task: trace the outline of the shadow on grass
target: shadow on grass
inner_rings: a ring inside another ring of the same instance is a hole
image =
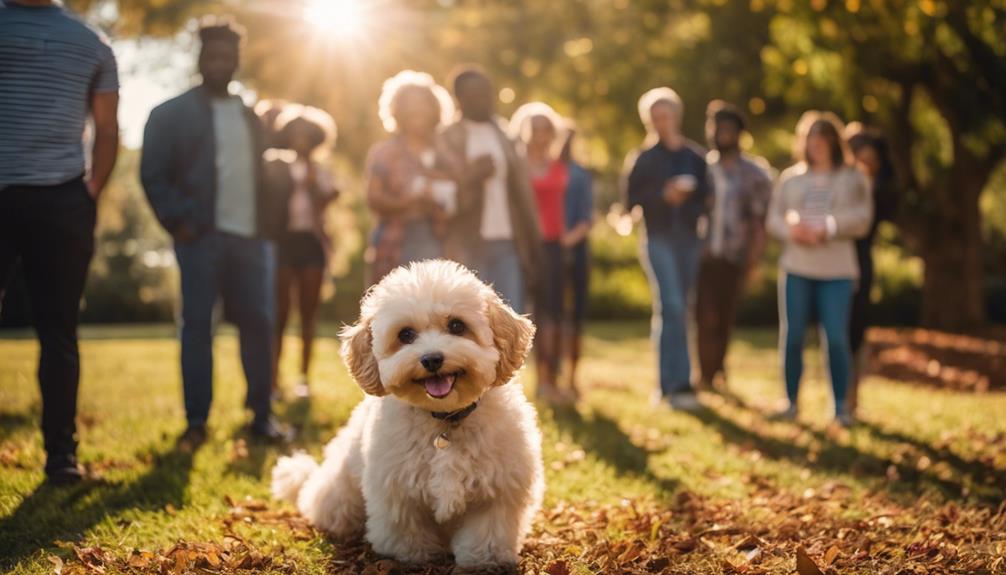
[[[995,506],[1002,502],[1003,491],[985,485],[974,491],[964,483],[962,476],[970,470],[967,465],[955,466],[952,460],[934,458],[936,452],[932,447],[911,438],[904,439],[924,450],[931,450],[933,462],[946,461],[952,468],[951,478],[940,477],[931,467],[921,471],[909,462],[898,462],[861,450],[854,446],[841,443],[827,433],[801,424],[797,424],[802,430],[810,434],[819,448],[815,449],[747,427],[713,409],[707,409],[693,414],[696,418],[719,433],[725,440],[747,449],[755,449],[767,457],[778,460],[786,460],[810,469],[831,473],[850,473],[857,476],[878,479],[880,488],[892,496],[914,500],[925,487],[935,489],[949,500],[963,501],[972,499],[984,505]],[[1003,472],[984,465],[984,477],[992,477],[1001,485],[1003,481]],[[740,408],[753,411],[742,403],[732,402]],[[877,434],[873,434],[881,439],[891,439]]]
[[[4,412],[0,413],[0,427],[4,438],[9,438],[22,431],[34,428],[39,425],[39,415],[35,410],[35,405],[30,410],[17,412]]]
[[[345,419],[337,420],[334,425],[320,424],[311,416],[312,404],[310,398],[298,398],[285,405],[282,409],[282,420],[293,428],[295,435],[290,445],[282,446],[263,444],[252,441],[246,430],[240,430],[234,435],[234,440],[243,440],[246,446],[247,454],[240,457],[232,457],[227,467],[227,474],[240,475],[257,479],[268,479],[271,469],[266,463],[270,462],[272,453],[291,452],[299,450],[309,451],[319,446],[323,446],[335,436],[337,430],[345,423]]]
[[[914,437],[899,432],[886,430],[872,422],[860,421],[857,425],[866,430],[876,438],[890,442],[908,444],[925,455],[935,465],[943,463],[949,466],[955,475],[970,475],[977,484],[986,488],[998,490],[998,496],[999,500],[1006,498],[1006,469],[1001,469],[977,460],[964,458],[945,447],[936,447],[931,444]]]
[[[588,453],[597,457],[614,468],[619,475],[638,478],[657,486],[664,496],[671,496],[677,489],[679,484],[678,480],[656,476],[649,465],[650,452],[632,442],[629,436],[621,429],[616,421],[594,408],[588,418],[574,407],[562,408],[556,407],[553,412],[554,421],[559,429],[566,432]]]
[[[192,455],[172,450],[155,455],[151,468],[141,476],[121,483],[111,483],[92,479],[76,486],[60,488],[43,483],[24,499],[11,515],[0,521],[0,549],[4,549],[4,556],[0,560],[0,567],[11,567],[37,551],[51,548],[59,540],[73,541],[80,539],[86,531],[111,515],[127,509],[158,511],[169,505],[182,508],[192,466]]]

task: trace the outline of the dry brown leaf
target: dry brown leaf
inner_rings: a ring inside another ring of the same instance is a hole
[[[797,548],[796,553],[796,568],[799,575],[824,575],[823,571],[818,566],[808,554],[802,546]]]
[[[825,565],[832,565],[838,556],[840,552],[839,547],[832,545],[825,554],[823,561]]]
[[[61,575],[63,571],[64,566],[63,561],[60,557],[53,555],[48,555],[48,561],[53,564],[53,575]]]
[[[551,562],[544,570],[547,575],[570,575],[570,570],[566,561],[562,560]]]

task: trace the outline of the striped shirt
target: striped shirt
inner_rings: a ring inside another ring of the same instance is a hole
[[[831,175],[811,174],[809,189],[804,197],[803,208],[800,212],[801,222],[816,228],[828,228],[826,221],[831,209],[832,179]]]
[[[119,86],[115,58],[107,39],[60,5],[28,6],[5,0],[0,5],[0,188],[10,185],[56,185],[80,176],[85,170],[83,135],[92,94],[117,91]]]

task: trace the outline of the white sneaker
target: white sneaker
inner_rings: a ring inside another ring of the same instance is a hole
[[[700,410],[704,407],[699,401],[695,393],[690,391],[684,392],[673,394],[668,397],[668,401],[673,409],[686,412],[695,412]]]
[[[304,399],[309,398],[311,394],[310,389],[307,378],[301,378],[295,387],[294,392],[294,396],[300,399]]]

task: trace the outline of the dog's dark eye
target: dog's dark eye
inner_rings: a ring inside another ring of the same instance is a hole
[[[398,338],[400,342],[407,345],[413,343],[417,337],[417,332],[413,328],[407,327],[400,330],[398,334]]]
[[[465,333],[467,327],[463,321],[459,319],[454,318],[449,321],[447,326],[449,332],[453,335],[461,335]]]

